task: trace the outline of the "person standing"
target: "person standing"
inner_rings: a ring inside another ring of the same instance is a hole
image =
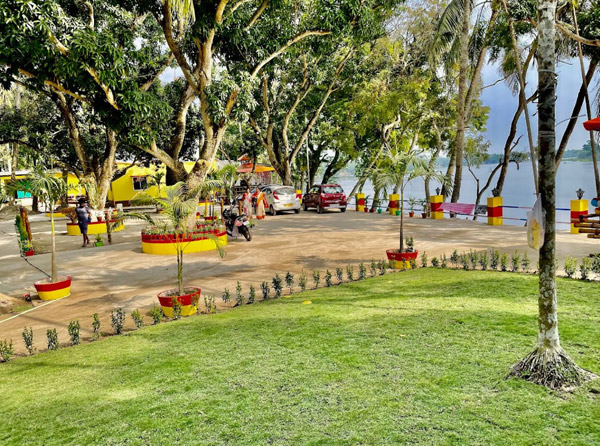
[[[255,193],[256,201],[256,215],[257,219],[264,219],[266,214],[265,211],[265,207],[268,206],[264,192],[260,190],[257,188]]]
[[[83,237],[83,242],[82,247],[86,247],[89,243],[88,233],[88,225],[91,219],[91,215],[90,210],[87,205],[85,198],[80,198],[76,209],[76,213],[78,221],[78,225],[81,233]]]
[[[242,210],[243,212],[249,219],[252,218],[252,193],[251,193],[249,188],[247,188],[245,193],[242,196]]]

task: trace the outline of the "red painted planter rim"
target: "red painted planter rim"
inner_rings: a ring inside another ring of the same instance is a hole
[[[103,224],[105,225],[106,223],[106,221],[102,220],[104,221],[90,222],[89,221],[88,225]],[[67,223],[67,226],[78,226],[78,223]],[[116,222],[116,220],[112,219],[109,221],[112,223]]]
[[[171,244],[176,243],[174,235],[170,234],[142,234],[142,243],[149,243],[164,244],[168,243]],[[213,231],[197,232],[192,233],[195,235],[202,234],[207,232],[211,233],[216,237],[224,236],[226,233],[225,231],[219,232],[212,230]],[[186,243],[192,241],[206,240],[209,238],[205,236],[203,237],[188,237],[180,241]]]
[[[196,290],[189,294],[182,295],[178,296],[170,295],[165,297],[165,294],[169,294],[177,290],[173,289],[167,290],[160,293],[157,296],[162,307],[172,307],[173,303],[172,299],[177,298],[178,302],[183,306],[193,305],[192,304],[193,297],[200,296],[201,292],[201,289],[197,287],[186,287],[185,290]]]
[[[397,249],[389,249],[391,250],[386,250],[386,255],[387,253],[388,260],[401,260],[403,261],[416,259],[419,251],[399,253]]]
[[[35,288],[39,292],[47,292],[54,291],[66,288],[71,286],[72,276],[61,276],[57,282],[51,283],[46,282],[50,279],[43,279],[34,283]]]

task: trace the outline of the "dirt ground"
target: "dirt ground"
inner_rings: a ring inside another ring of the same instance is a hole
[[[57,240],[59,273],[73,276],[71,297],[48,303],[37,299],[32,283],[44,277],[38,269],[50,272],[50,254],[36,255],[25,260],[19,254],[13,221],[0,222],[0,292],[15,297],[32,291],[34,309],[17,315],[0,315],[0,339],[13,339],[16,353],[24,351],[21,333],[24,327],[32,327],[38,350],[44,350],[47,328],[57,328],[60,342],[66,343],[68,339],[66,328],[71,319],[80,319],[82,339],[91,337],[92,314],[100,313],[103,332],[111,333],[109,312],[121,306],[127,314],[127,327],[134,327],[129,314],[137,307],[144,315],[157,302],[156,294],[175,285],[176,279],[175,257],[147,255],[141,252],[140,231],[144,224],[127,222],[125,230],[114,234],[112,246],[81,248],[81,237],[66,236],[66,219],[57,221]],[[246,297],[252,283],[260,296],[260,282],[271,280],[275,273],[282,275],[289,271],[297,276],[304,270],[309,277],[308,284],[312,285],[312,270],[320,270],[322,278],[325,270],[353,264],[357,272],[359,262],[385,258],[385,250],[398,246],[399,217],[382,214],[366,214],[349,211],[344,214],[334,211],[319,215],[313,211],[271,217],[257,222],[251,241],[229,239],[226,257],[222,259],[214,252],[185,254],[185,284],[202,287],[202,294],[215,294],[219,309],[225,308],[219,297],[226,286],[234,295],[237,280],[241,282]],[[512,226],[491,227],[482,223],[458,219],[435,220],[416,218],[405,218],[405,233],[414,236],[416,250],[427,252],[429,259],[444,253],[449,256],[454,251],[484,250],[493,247],[508,253],[527,251],[534,266],[538,254],[527,247],[525,227]],[[567,255],[581,258],[593,252],[600,252],[600,242],[564,231],[557,234],[559,266]],[[50,222],[42,214],[30,218],[35,240],[42,246],[48,246],[50,235]],[[144,323],[151,323],[147,315]]]

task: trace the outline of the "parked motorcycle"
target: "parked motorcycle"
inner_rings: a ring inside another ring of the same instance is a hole
[[[244,236],[247,241],[251,241],[252,237],[250,229],[251,225],[247,215],[243,213],[239,216],[237,212],[234,212],[235,208],[233,204],[232,204],[229,209],[225,209],[223,213],[224,222],[225,222],[226,231],[229,236],[236,237],[240,234]]]

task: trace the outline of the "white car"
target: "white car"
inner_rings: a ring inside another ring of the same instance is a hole
[[[299,214],[301,205],[300,200],[296,195],[296,191],[292,186],[274,185],[272,184],[267,186],[263,190],[268,206],[266,210],[270,215],[275,216],[278,212],[285,211],[293,211]]]

